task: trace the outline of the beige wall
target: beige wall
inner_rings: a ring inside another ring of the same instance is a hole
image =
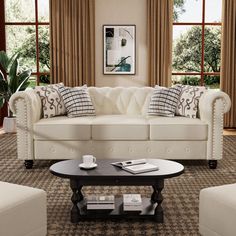
[[[96,56],[95,60],[96,64],[95,71],[95,78],[96,86],[108,86],[112,87],[117,86],[143,86],[147,85],[147,52],[146,27],[147,19],[146,15],[147,13],[146,4],[146,0],[95,0],[95,32],[96,52]],[[136,24],[136,75],[103,75],[103,25],[107,24]]]

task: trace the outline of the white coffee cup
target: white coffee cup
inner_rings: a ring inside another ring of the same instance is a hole
[[[93,165],[96,161],[96,158],[92,155],[83,155],[82,159],[84,166],[89,167]]]

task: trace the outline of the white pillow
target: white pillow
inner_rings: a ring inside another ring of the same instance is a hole
[[[176,115],[184,116],[186,117],[193,118],[197,118],[198,106],[199,100],[201,96],[201,95],[205,93],[207,89],[205,87],[201,86],[195,86],[185,85],[181,85],[182,89],[179,100],[177,106],[176,111]]]
[[[39,96],[41,100],[42,104],[43,117],[46,118],[50,118],[56,116],[63,115],[67,112],[66,111],[62,97],[59,92],[58,90],[60,86],[63,86],[63,83],[58,83],[60,84],[55,84],[44,86],[37,86],[35,87],[35,91]]]
[[[87,86],[85,85],[81,87],[76,87],[72,88],[63,86],[59,87],[59,92],[60,92],[64,102],[66,109],[68,118],[69,117],[70,118],[84,116],[94,116],[95,114],[95,110],[92,103],[91,99],[87,90]]]
[[[170,88],[161,87],[157,85],[156,85],[152,96],[150,102],[149,106],[148,115],[165,116],[169,117],[173,117],[175,114],[175,112],[181,90],[181,86],[177,85]]]

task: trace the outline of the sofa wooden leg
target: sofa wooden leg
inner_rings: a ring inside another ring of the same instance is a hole
[[[25,160],[24,163],[26,169],[32,169],[33,165],[33,160]]]
[[[208,164],[210,169],[216,169],[217,167],[217,160],[208,160]]]

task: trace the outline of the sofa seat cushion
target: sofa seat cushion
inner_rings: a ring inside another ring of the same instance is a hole
[[[102,116],[98,116],[93,119],[92,124],[92,139],[95,140],[148,140],[149,138],[149,126],[146,119],[144,117],[140,116],[117,115],[104,115]]]
[[[93,117],[83,117],[69,118],[65,116],[61,116],[59,117],[55,117],[48,119],[42,119],[38,121],[38,122],[34,124],[34,139],[37,140],[90,140],[91,138],[91,123],[93,119]]]
[[[173,117],[149,117],[148,119],[150,126],[150,140],[207,140],[208,127],[207,124],[199,119],[193,119],[185,117],[180,117],[177,116]]]

